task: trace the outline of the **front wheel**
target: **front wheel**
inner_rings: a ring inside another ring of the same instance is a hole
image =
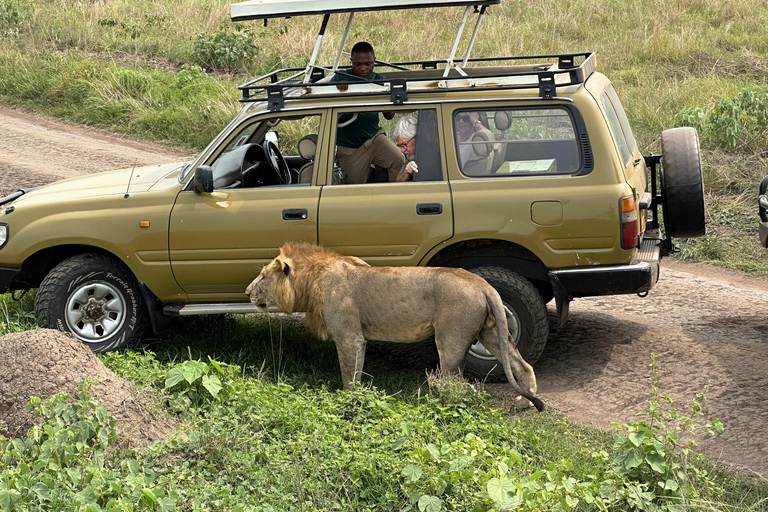
[[[140,337],[145,327],[145,309],[136,279],[122,263],[102,254],[82,254],[67,259],[52,269],[42,281],[35,300],[35,311],[40,327],[52,328],[71,333],[86,344],[95,352],[103,352],[127,346]]]
[[[531,282],[515,272],[501,267],[480,267],[469,270],[486,280],[500,294],[505,310],[509,330],[520,354],[530,364],[534,364],[540,357],[546,345],[549,330],[546,305],[536,288]],[[506,377],[502,365],[478,341],[471,346],[465,365],[465,373],[470,376],[493,382],[505,381]]]

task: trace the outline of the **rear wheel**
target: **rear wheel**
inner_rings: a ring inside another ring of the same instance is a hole
[[[90,347],[93,352],[103,352],[127,346],[140,337],[145,327],[145,308],[136,279],[121,262],[100,254],[83,254],[69,258],[53,268],[41,283],[35,302],[35,311],[40,327],[52,328],[71,333]]]
[[[679,238],[689,238],[703,236],[705,232],[705,210],[703,190],[703,180],[698,137],[695,129],[690,127],[681,127],[663,131],[661,137],[662,154],[661,183],[664,225],[668,237]]]
[[[482,277],[498,291],[504,305],[509,330],[520,354],[530,364],[534,364],[540,357],[546,345],[548,334],[548,323],[546,306],[540,294],[532,283],[517,273],[501,267],[479,267],[469,270]],[[469,376],[492,382],[506,381],[506,376],[500,363],[477,341],[471,347],[465,363],[465,373]]]

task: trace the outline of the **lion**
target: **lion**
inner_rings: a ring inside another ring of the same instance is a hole
[[[522,357],[511,339],[502,301],[497,291],[481,277],[463,269],[435,267],[372,267],[358,257],[344,256],[322,246],[303,243],[285,243],[277,257],[265,266],[245,291],[256,308],[263,312],[271,305],[277,305],[285,313],[306,312],[306,322],[313,333],[323,340],[332,339],[337,349],[344,389],[348,389],[351,382],[361,380],[367,340],[376,340],[409,343],[423,340],[434,335],[442,372],[461,372],[470,346],[478,339],[501,363],[509,382],[518,394],[526,398],[540,411],[545,407],[536,396],[537,386],[533,369]]]

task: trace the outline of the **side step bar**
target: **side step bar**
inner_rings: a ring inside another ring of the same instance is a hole
[[[263,312],[256,308],[256,306],[250,303],[210,303],[208,304],[171,304],[163,307],[163,314],[169,316],[187,316],[198,315],[221,314],[253,314]],[[281,312],[281,310],[275,306],[268,307],[268,312],[273,313]]]

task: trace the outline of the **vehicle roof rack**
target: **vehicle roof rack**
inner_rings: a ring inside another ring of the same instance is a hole
[[[333,73],[345,75],[343,71],[327,67],[313,66],[307,78],[307,68],[283,68],[264,75],[241,85],[242,95],[241,102],[267,101],[270,111],[282,111],[286,100],[294,100],[377,95],[389,94],[391,103],[395,105],[406,103],[409,93],[428,94],[443,93],[447,90],[456,91],[476,90],[480,86],[484,91],[524,89],[536,89],[538,98],[547,99],[556,98],[556,88],[584,83],[595,70],[596,60],[594,52],[493,58],[466,59],[462,69],[448,69],[447,73],[438,66],[445,61],[423,61],[392,63],[377,63],[378,72],[387,67],[385,80],[329,82]],[[342,93],[337,90],[336,84],[348,84],[348,90]],[[471,63],[474,67],[464,67]],[[488,66],[489,62],[497,65]]]
[[[555,97],[557,87],[583,83],[595,69],[594,53],[585,53],[477,59],[471,59],[470,54],[482,20],[489,6],[500,4],[502,0],[249,0],[231,5],[231,19],[235,21],[262,19],[266,25],[268,19],[312,15],[323,15],[313,52],[305,68],[284,68],[269,73],[240,86],[244,102],[267,101],[270,110],[281,110],[287,97],[293,99],[341,96],[334,86],[326,85],[333,74],[347,74],[338,68],[355,12],[432,8],[457,6],[465,8],[449,56],[443,61],[422,61],[391,64],[377,61],[377,65],[389,67],[385,80],[360,82],[334,82],[350,85],[344,96],[389,93],[393,104],[400,104],[406,101],[409,92],[437,92],[449,88],[453,90],[468,90],[481,85],[485,90],[530,88],[537,87],[539,96],[548,99]],[[348,19],[332,67],[315,65],[330,15],[337,13],[348,14]],[[459,64],[455,59],[461,37],[471,12],[478,15],[463,58]],[[494,61],[506,66],[468,68],[467,66]],[[521,65],[521,62],[539,60],[534,64]],[[576,64],[579,58],[584,60]]]

